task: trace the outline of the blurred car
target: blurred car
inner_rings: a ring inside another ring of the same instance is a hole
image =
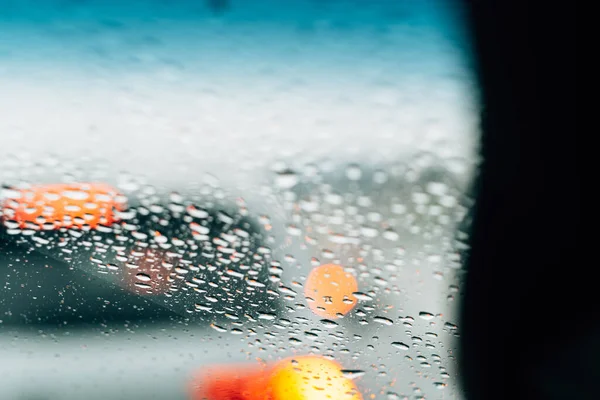
[[[214,208],[206,209],[192,204],[175,194],[169,202],[143,205],[144,201],[134,200],[126,207],[114,208],[114,218],[104,224],[74,223],[68,211],[79,200],[70,200],[75,192],[93,203],[97,200],[90,189],[99,184],[61,184],[21,190],[8,189],[4,200],[1,243],[4,255],[29,260],[21,268],[21,272],[47,283],[40,287],[33,286],[26,295],[46,299],[42,304],[27,304],[11,294],[3,299],[4,306],[12,311],[12,318],[3,318],[5,324],[15,323],[58,324],[70,321],[81,323],[102,322],[102,318],[119,319],[184,316],[209,324],[225,319],[234,320],[242,318],[258,319],[260,315],[275,314],[281,306],[274,282],[279,272],[271,263],[268,249],[262,245],[264,235],[256,221],[242,213],[230,214],[223,210]],[[37,190],[45,193],[36,199],[38,208],[49,207],[51,194],[67,202],[56,205],[43,222],[19,212],[36,204],[26,197]],[[121,299],[111,301],[117,291]],[[4,268],[12,269],[10,264],[3,263]],[[33,307],[27,311],[22,305]],[[119,306],[106,307],[111,303]],[[85,291],[76,296],[78,290]]]

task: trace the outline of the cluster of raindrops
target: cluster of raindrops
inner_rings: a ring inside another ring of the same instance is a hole
[[[119,185],[88,183],[33,184],[28,182],[4,187],[2,194],[2,238],[25,245],[52,258],[68,262],[72,266],[101,277],[137,295],[144,296],[191,320],[209,321],[216,330],[224,320],[230,322],[232,332],[242,332],[243,321],[257,321],[275,313],[280,303],[274,300],[281,295],[273,287],[278,275],[277,262],[271,259],[271,250],[265,245],[264,234],[254,218],[247,213],[242,198],[231,204],[224,202],[218,188],[206,188],[189,197],[175,192],[161,193],[154,187],[137,181],[132,177],[126,177]],[[88,213],[86,209],[103,210],[99,217]]]
[[[426,155],[419,155],[409,163],[376,168],[352,163],[340,168],[330,168],[327,162],[293,168],[282,162],[274,167],[273,191],[287,213],[283,223],[287,246],[284,251],[293,252],[294,258],[288,264],[296,269],[288,275],[294,282],[303,282],[307,305],[314,315],[308,318],[309,324],[317,317],[322,326],[305,331],[303,351],[321,353],[347,361],[349,378],[362,380],[368,388],[382,386],[390,390],[371,393],[377,398],[406,398],[423,395],[426,386],[442,389],[452,385],[450,374],[455,359],[452,338],[458,336],[458,328],[452,315],[452,303],[458,291],[466,233],[465,222],[470,205],[464,184],[441,163]],[[407,371],[415,378],[412,382],[401,378]],[[436,296],[443,301],[422,301]],[[299,339],[293,338],[295,347],[301,346]],[[420,304],[427,304],[426,311],[418,308]],[[332,268],[339,269],[339,273],[332,272]]]
[[[454,357],[450,339],[458,335],[458,327],[447,311],[460,290],[459,276],[466,232],[462,227],[469,208],[463,185],[443,166],[418,158],[405,164],[372,167],[356,164],[323,168],[329,163],[309,164],[297,169],[280,162],[260,194],[270,212],[256,213],[243,199],[222,188],[212,178],[183,192],[162,191],[142,178],[122,174],[100,191],[93,174],[70,177],[54,188],[14,175],[2,193],[2,235],[116,284],[137,295],[144,296],[186,318],[189,324],[202,323],[222,338],[231,335],[245,342],[247,358],[277,359],[290,354],[312,354],[342,363],[344,378],[355,380],[365,397],[386,399],[423,398],[428,388],[443,389],[449,387]],[[441,293],[443,302],[428,300]]]

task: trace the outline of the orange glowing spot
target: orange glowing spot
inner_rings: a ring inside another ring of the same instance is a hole
[[[212,366],[201,369],[192,379],[191,383],[188,388],[191,400],[271,400],[270,388],[268,383],[270,369],[262,365],[255,366],[241,365],[224,365],[222,366]]]
[[[303,356],[286,359],[280,362],[275,366],[269,381],[273,400],[362,400],[362,396],[353,381],[345,377],[339,364],[333,361],[318,356]]]
[[[310,273],[305,284],[305,294],[310,309],[317,315],[326,318],[337,318],[338,314],[345,315],[355,306],[357,301],[353,294],[358,291],[358,285],[356,279],[349,273],[345,272],[341,266],[333,264],[326,264],[313,269]]]
[[[264,364],[244,365],[225,365],[205,367],[193,376],[188,391],[190,400],[364,400],[355,384],[351,379],[345,377],[339,364],[319,356],[299,356],[282,360],[270,367]]]
[[[2,214],[4,218],[17,222],[21,228],[29,227],[48,229],[56,229],[64,227],[79,227],[87,225],[94,229],[97,225],[110,225],[118,220],[114,210],[125,210],[126,200],[115,188],[103,183],[87,183],[61,184],[35,185],[28,189],[12,190],[10,196],[2,203]]]

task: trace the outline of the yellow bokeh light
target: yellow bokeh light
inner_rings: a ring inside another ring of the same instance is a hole
[[[336,362],[318,356],[302,356],[283,360],[275,366],[270,381],[270,387],[273,400],[359,400],[363,399],[354,382],[343,375],[341,368]]]

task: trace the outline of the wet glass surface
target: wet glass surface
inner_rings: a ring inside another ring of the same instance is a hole
[[[190,399],[189,384],[200,367],[233,363],[272,364],[309,355],[335,361],[363,399],[459,399],[455,373],[455,339],[460,331],[454,306],[461,294],[461,258],[466,237],[465,217],[472,204],[466,193],[474,173],[478,140],[476,88],[459,13],[443,1],[141,1],[0,1],[0,175],[2,210],[0,235],[0,384],[7,399]],[[294,386],[282,371],[281,385]]]

